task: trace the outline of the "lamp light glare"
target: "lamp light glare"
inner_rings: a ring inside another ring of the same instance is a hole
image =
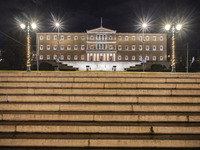
[[[55,24],[56,27],[59,27],[60,25],[57,21]]]
[[[32,29],[36,29],[37,27],[36,23],[32,23],[31,25]]]
[[[177,30],[181,30],[182,26],[181,24],[178,24],[176,27]]]
[[[143,28],[146,28],[147,26],[146,22],[145,24],[144,22],[142,25]]]
[[[166,31],[170,30],[171,26],[172,25],[168,24],[165,26],[165,30],[168,30]]]
[[[25,29],[26,25],[25,27],[25,24],[21,23],[23,24],[20,24],[20,27],[23,29]]]

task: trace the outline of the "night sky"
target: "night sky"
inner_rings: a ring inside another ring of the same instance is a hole
[[[160,32],[164,32],[164,25],[169,22],[182,23],[183,25],[183,30],[177,35],[177,40],[181,40],[181,43],[189,42],[193,50],[200,48],[200,0],[0,0],[0,48],[4,47],[9,31],[16,32],[20,32],[19,22],[30,19],[36,21],[39,27],[38,32],[56,32],[53,26],[53,19],[62,21],[62,32],[84,32],[87,30],[100,27],[101,17],[103,18],[103,26],[115,30],[118,32],[142,32],[139,25],[141,21],[145,21],[149,23],[149,27],[147,32],[155,33]]]

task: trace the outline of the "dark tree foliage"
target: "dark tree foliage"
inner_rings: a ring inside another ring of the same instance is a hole
[[[54,69],[54,67],[52,66],[53,65],[45,62],[42,62],[39,67],[39,70],[49,70],[53,71]]]
[[[8,70],[25,70],[26,66],[26,46],[23,44],[19,44],[21,43],[25,43],[26,40],[24,35],[19,34],[21,33],[12,34],[10,31],[8,36],[12,38],[8,38],[6,43],[6,47],[2,57],[3,57],[3,61],[0,64],[0,69],[3,70],[7,69]],[[16,40],[13,40],[14,39]],[[16,42],[17,41],[19,42]]]
[[[161,64],[152,64],[151,69],[151,71],[157,72],[161,72],[162,71],[166,68],[166,66]]]
[[[200,62],[198,61],[194,61],[191,66],[190,71],[191,72],[200,72]]]

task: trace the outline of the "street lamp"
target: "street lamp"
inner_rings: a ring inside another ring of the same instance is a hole
[[[60,24],[57,22],[55,22],[55,25],[58,30],[58,34],[57,41],[58,49],[57,47],[58,51],[56,61],[58,64],[58,68],[57,68],[59,72],[59,58],[60,60],[59,55],[59,41],[60,43],[59,36],[59,32]]]
[[[147,23],[143,23],[142,25],[143,35],[143,60],[142,58],[143,66],[143,73],[145,71],[144,66],[145,61],[144,52],[144,40],[145,42],[144,37],[144,31],[147,27]]]
[[[30,58],[31,60],[30,55],[31,51],[30,48],[31,50],[30,45],[30,37],[31,27],[33,30],[37,28],[36,22],[35,24],[33,21],[33,24],[32,22],[30,26],[30,22],[25,23],[27,24],[21,23],[20,26],[23,30],[26,30],[27,34],[27,60],[26,64],[27,68],[27,72],[30,72],[31,70],[31,63]]]
[[[175,67],[176,64],[175,59],[175,33],[177,29],[178,31],[181,30],[182,26],[181,24],[177,24],[175,28],[175,25],[172,26],[172,28],[170,24],[168,24],[165,26],[165,30],[169,31],[171,28],[172,36],[172,61],[171,65],[172,69],[171,72],[175,73],[176,72]]]

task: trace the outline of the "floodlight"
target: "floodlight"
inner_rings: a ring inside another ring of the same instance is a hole
[[[31,25],[32,29],[36,29],[37,27],[36,23],[33,22]]]
[[[23,29],[24,29],[26,28],[25,24],[22,23],[21,25],[20,23],[20,27]]]
[[[181,24],[178,24],[176,27],[177,30],[181,30],[182,26]]]
[[[55,24],[56,27],[59,27],[60,25],[57,21]]]
[[[146,22],[145,24],[144,22],[142,25],[143,28],[146,28],[147,26]]]
[[[172,25],[168,24],[165,26],[165,28],[167,31],[170,30],[171,26]]]

